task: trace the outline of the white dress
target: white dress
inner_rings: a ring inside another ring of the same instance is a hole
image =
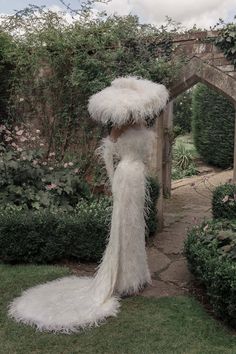
[[[117,143],[112,143],[109,138],[104,139],[101,149],[105,162],[108,174],[112,183],[113,207],[110,237],[101,263],[94,277],[81,277],[71,276],[36,286],[27,290],[10,304],[9,315],[17,321],[36,326],[40,330],[69,333],[88,326],[96,325],[109,316],[115,316],[119,308],[119,299],[121,295],[137,293],[145,284],[151,281],[145,248],[145,212],[144,208],[146,195],[146,167],[152,152],[154,141],[154,133],[144,128],[130,128],[118,138]],[[120,161],[116,168],[113,167],[113,159],[115,155]]]

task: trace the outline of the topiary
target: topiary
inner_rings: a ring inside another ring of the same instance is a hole
[[[236,185],[232,184],[225,184],[219,186],[214,190],[212,200],[212,210],[213,216],[215,219],[220,218],[232,219],[236,219]]]
[[[235,112],[233,106],[226,98],[202,84],[199,84],[193,94],[193,133],[195,145],[199,153],[206,163],[223,168],[227,168],[233,165],[234,137],[234,130]]]

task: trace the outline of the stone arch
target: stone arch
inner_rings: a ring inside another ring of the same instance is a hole
[[[199,82],[203,83],[211,87],[211,88],[227,97],[234,105],[236,110],[236,79],[235,75],[232,75],[216,66],[211,65],[200,58],[194,55],[184,67],[177,78],[172,84],[170,88],[170,102],[165,110],[159,118],[156,126],[157,136],[157,149],[159,157],[156,160],[156,169],[160,185],[160,197],[158,203],[158,213],[160,228],[163,228],[163,195],[171,196],[171,162],[172,158],[171,153],[171,147],[170,134],[172,130],[173,120],[173,100],[179,95]],[[236,183],[236,123],[235,126],[234,158],[233,182]]]

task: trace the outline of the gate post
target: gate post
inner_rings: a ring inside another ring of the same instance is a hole
[[[164,133],[163,150],[163,193],[165,197],[170,197],[171,195],[171,179],[172,157],[172,142],[173,120],[173,101],[171,101],[167,106],[163,114]]]
[[[234,160],[233,175],[233,183],[236,184],[236,102],[234,103],[235,113],[235,120],[234,135]]]
[[[163,135],[164,129],[164,113],[163,111],[157,119],[156,128],[157,141],[156,148],[156,174],[158,178],[158,181],[160,189],[160,193],[157,204],[158,230],[162,230],[164,224],[163,213],[163,147],[164,133]]]

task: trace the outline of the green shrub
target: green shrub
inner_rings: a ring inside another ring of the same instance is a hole
[[[37,210],[44,208],[54,209],[61,208],[68,210],[72,210],[82,198],[88,200],[91,196],[90,189],[88,184],[78,173],[76,168],[59,166],[49,167],[42,159],[43,152],[39,150],[18,151],[2,147],[2,152],[0,149],[0,205],[9,204],[23,207],[21,209]]]
[[[173,110],[174,115],[173,120],[174,129],[175,131],[178,135],[188,133],[191,131],[192,113],[192,92],[193,91],[189,90],[180,95],[175,99],[174,104]]]
[[[0,92],[0,124],[9,122],[9,108],[8,110],[10,96],[10,92],[12,80],[12,72],[14,68],[13,60],[11,60],[9,55],[15,47],[14,47],[12,38],[7,34],[0,30],[0,75],[1,79]]]
[[[173,180],[179,179],[197,174],[197,170],[194,161],[194,155],[192,150],[186,148],[185,144],[183,142],[179,141],[173,149],[173,158],[172,179],[175,179]]]
[[[193,94],[193,130],[195,146],[200,155],[207,163],[224,168],[232,166],[233,162],[234,140],[234,129],[235,113],[233,105],[224,97],[206,86],[199,83]]]
[[[236,185],[232,184],[226,184],[218,186],[213,192],[212,205],[212,209],[213,217],[216,219],[220,218],[231,219],[236,219]]]
[[[108,234],[111,214],[111,203],[109,198],[105,198],[91,202],[85,201],[81,202],[74,212],[64,212],[60,210],[56,212],[51,212],[47,210],[36,212],[23,212],[25,211],[9,208],[0,212],[0,259],[5,262],[28,263],[48,263],[63,259],[73,259],[79,261],[85,260],[94,261],[100,260],[104,250]]]
[[[74,210],[69,212],[62,208],[50,210],[45,208],[38,211],[22,210],[21,206],[16,206],[10,204],[0,211],[0,259],[5,262],[16,263],[48,263],[57,261],[63,259],[72,259],[78,261],[93,261],[98,262],[101,258],[106,244],[106,240],[109,234],[109,228],[111,221],[112,199],[104,196],[99,199],[81,200]],[[156,203],[159,193],[159,187],[154,179],[150,179],[149,184],[150,193],[150,198],[148,207],[149,211],[146,222],[149,235],[155,232],[157,227],[157,220]]]
[[[216,315],[236,327],[236,221],[223,220],[217,221],[204,222],[201,226],[197,226],[190,230],[185,245],[185,253],[191,270],[204,285],[211,304]]]

